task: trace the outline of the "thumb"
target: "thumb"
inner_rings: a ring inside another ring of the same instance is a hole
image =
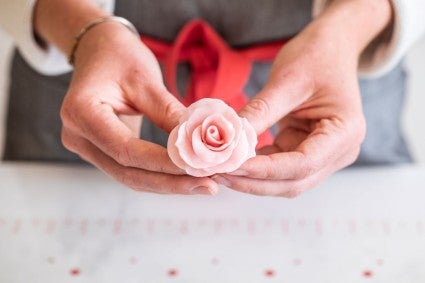
[[[134,102],[137,108],[141,110],[154,124],[163,130],[169,133],[173,128],[179,124],[179,119],[186,108],[178,99],[164,88],[159,88],[148,91],[142,95],[138,95]]]
[[[248,119],[258,134],[262,133],[302,103],[308,97],[310,92],[308,86],[303,78],[297,78],[294,76],[284,76],[286,77],[275,78],[271,78],[261,91],[254,97],[239,111],[239,115]]]

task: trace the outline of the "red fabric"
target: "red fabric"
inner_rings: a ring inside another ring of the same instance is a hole
[[[285,42],[279,42],[263,44],[238,50],[231,49],[226,43],[213,29],[209,24],[201,20],[192,20],[183,27],[173,44],[142,36],[142,41],[150,48],[157,58],[164,65],[165,80],[169,90],[187,106],[200,99],[208,97],[221,99],[237,111],[243,107],[249,100],[242,90],[250,77],[252,61],[272,61]],[[177,88],[176,79],[177,66],[179,62],[188,62],[191,67],[191,77],[187,92],[184,96],[180,95]],[[267,130],[258,137],[258,148],[273,143],[273,137]]]

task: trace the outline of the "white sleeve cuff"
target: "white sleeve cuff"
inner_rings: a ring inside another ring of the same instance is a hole
[[[66,56],[61,53],[56,47],[49,45],[44,48],[37,43],[34,35],[33,26],[33,11],[36,0],[0,0],[0,26],[4,28],[6,32],[11,35],[18,49],[30,66],[40,73],[47,75],[59,75],[71,71],[72,67],[68,64]],[[112,12],[114,7],[115,1],[113,0],[95,0],[105,11]]]
[[[365,49],[360,59],[359,66],[359,76],[367,78],[375,78],[384,75],[395,67],[405,55],[407,51],[421,36],[425,31],[425,14],[422,8],[422,0],[392,0],[394,15],[394,21],[391,27],[385,31]],[[317,15],[326,8],[326,5],[332,0],[315,0],[313,8],[313,15]]]

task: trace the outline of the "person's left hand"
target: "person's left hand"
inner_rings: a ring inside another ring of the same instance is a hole
[[[235,190],[252,194],[294,197],[314,186],[334,172],[354,162],[358,155],[365,133],[365,121],[362,108],[357,76],[357,63],[363,46],[349,40],[349,37],[341,37],[328,28],[329,24],[326,20],[318,23],[314,23],[284,46],[274,62],[269,81],[262,91],[247,104],[240,112],[240,116],[247,117],[259,134],[278,121],[279,130],[273,145],[259,149],[257,156],[247,161],[237,170],[229,174],[222,174],[212,177],[215,181]],[[334,9],[340,9],[337,5]]]

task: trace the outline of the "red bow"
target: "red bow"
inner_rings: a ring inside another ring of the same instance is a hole
[[[249,78],[253,61],[272,61],[282,47],[285,42],[279,42],[263,44],[238,50],[231,49],[209,24],[201,20],[194,20],[187,23],[180,32],[173,44],[142,36],[142,41],[148,46],[163,65],[166,83],[169,89],[186,107],[199,99],[208,97],[221,99],[237,111],[243,107],[248,101],[247,96],[243,93],[243,89]],[[181,96],[178,91],[176,81],[177,64],[181,62],[188,62],[191,67],[191,74],[189,86],[185,96]],[[273,136],[267,131],[258,136],[258,147],[273,144]]]

